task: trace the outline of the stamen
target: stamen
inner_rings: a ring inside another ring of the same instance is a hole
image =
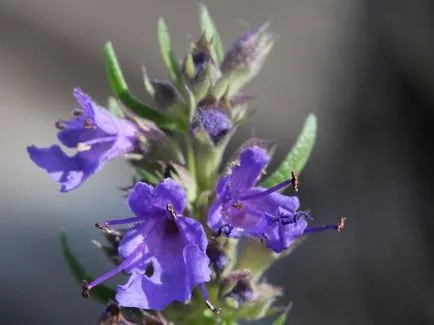
[[[292,178],[284,181],[264,191],[257,193],[249,195],[239,197],[239,199],[244,201],[254,199],[256,199],[260,197],[266,196],[272,193],[280,190],[285,187],[289,185],[293,185],[294,189],[294,190],[298,191],[298,179],[296,174],[294,172],[294,175],[292,175]]]
[[[291,182],[295,192],[298,192],[299,188],[298,189],[299,181],[298,176],[295,171],[291,171]]]
[[[84,121],[84,128],[93,128],[95,127],[94,123],[92,119],[87,119],[85,120]]]
[[[68,128],[66,124],[64,122],[60,121],[56,121],[55,123],[55,127],[59,130],[64,130]]]
[[[204,301],[207,306],[213,313],[218,314],[220,313],[221,309],[217,307],[216,307],[210,302],[207,290],[204,283],[202,283],[199,285]]]
[[[136,261],[136,257],[141,253],[142,249],[141,245],[139,245],[132,253],[132,254],[120,264],[116,267],[107,273],[96,279],[90,283],[87,282],[89,281],[83,280],[82,283],[82,295],[85,299],[86,298],[90,295],[90,290],[94,287],[105,281],[110,278],[119,273]]]
[[[89,284],[87,280],[83,280],[81,283],[82,292],[81,294],[83,298],[88,298],[90,294]]]
[[[339,232],[342,232],[345,226],[346,217],[340,217],[337,224],[331,225],[323,225],[318,227],[306,228],[304,232],[304,234],[308,233],[321,232],[325,230],[335,230]]]
[[[233,203],[232,207],[236,208],[237,209],[242,210],[244,208],[244,204],[241,202],[235,202],[237,203]]]
[[[221,312],[221,309],[212,305],[212,304],[209,300],[205,300],[205,302],[207,306],[213,313],[218,314]]]
[[[135,223],[143,221],[143,218],[137,217],[130,217],[132,218],[116,219],[112,220],[108,220],[103,223],[96,223],[95,226],[100,229],[103,230],[112,230],[108,227],[111,226],[115,225],[128,224]]]
[[[111,233],[111,230],[108,225],[107,223],[95,223],[95,227],[99,229],[109,233],[110,231]]]
[[[84,114],[84,111],[81,109],[76,108],[76,109],[73,110],[72,113],[73,116],[78,116],[76,117],[81,116]]]
[[[169,213],[169,217],[171,220],[175,220],[177,217],[177,215],[175,211],[174,207],[172,203],[168,203],[167,205],[167,209]]]

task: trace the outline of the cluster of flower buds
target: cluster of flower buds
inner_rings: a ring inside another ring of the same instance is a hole
[[[228,51],[224,52],[219,36],[205,6],[200,5],[202,34],[198,41],[192,44],[183,60],[177,60],[170,47],[170,39],[164,21],[160,18],[158,32],[162,57],[168,69],[170,80],[151,80],[143,67],[145,89],[154,100],[154,107],[149,107],[131,94],[121,72],[111,44],[106,45],[105,57],[108,76],[116,98],[110,98],[107,110],[78,88],[72,91],[80,107],[73,110],[71,119],[56,122],[57,137],[64,146],[76,149],[76,155],[68,156],[57,144],[43,149],[32,145],[27,149],[32,161],[47,172],[52,179],[60,184],[60,192],[68,192],[80,186],[106,163],[116,158],[125,158],[134,170],[133,183],[123,189],[131,214],[129,218],[108,220],[95,225],[106,236],[107,245],[94,241],[115,265],[111,271],[97,278],[90,278],[84,273],[81,284],[83,297],[96,296],[109,304],[100,319],[100,324],[194,324],[235,324],[242,319],[259,319],[277,314],[280,310],[273,304],[283,291],[263,280],[263,273],[275,260],[288,254],[309,234],[325,230],[343,231],[345,218],[340,218],[336,224],[314,227],[309,225],[312,218],[308,212],[299,210],[300,203],[297,196],[282,193],[287,187],[298,193],[299,183],[297,175],[307,161],[315,140],[316,119],[313,115],[309,117],[299,138],[291,151],[275,172],[269,175],[265,171],[275,147],[274,142],[257,139],[246,141],[225,165],[222,160],[226,145],[238,127],[248,116],[247,102],[253,97],[241,94],[241,88],[259,73],[276,39],[268,23],[256,27],[237,39]],[[104,298],[98,290],[106,280],[122,272],[129,277],[126,283],[104,291],[113,293]],[[77,263],[76,259],[71,260],[71,252],[64,247],[70,266]],[[140,310],[129,314],[128,307]]]

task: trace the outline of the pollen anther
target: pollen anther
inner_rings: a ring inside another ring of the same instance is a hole
[[[345,223],[347,218],[345,217],[340,217],[337,225],[337,230],[338,232],[342,232],[343,231],[345,227]]]

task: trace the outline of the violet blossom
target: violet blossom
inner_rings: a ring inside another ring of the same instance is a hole
[[[58,131],[57,137],[62,144],[69,148],[75,148],[78,152],[73,156],[68,156],[57,144],[46,148],[39,148],[33,145],[27,148],[30,157],[35,164],[46,170],[53,180],[61,184],[60,192],[68,192],[78,187],[90,176],[98,171],[107,162],[134,150],[137,143],[138,131],[134,124],[129,121],[117,118],[96,103],[80,89],[76,88],[73,93],[81,108],[73,110],[73,117],[69,120],[56,122]]]

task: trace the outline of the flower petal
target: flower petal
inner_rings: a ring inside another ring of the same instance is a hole
[[[204,250],[206,246],[206,236],[203,228],[198,221],[189,218],[179,217],[176,221],[180,231],[176,233],[166,233],[166,222],[174,222],[168,219],[156,221],[157,227],[150,229],[148,234],[141,230],[142,235],[146,237],[144,243],[152,256],[148,262],[152,263],[153,273],[148,276],[134,268],[128,283],[122,286],[118,286],[116,298],[121,306],[160,310],[164,309],[168,304],[174,301],[184,302],[190,299],[193,287],[200,283],[209,281],[211,274],[209,267],[209,260]]]
[[[128,202],[130,209],[136,216],[141,217],[150,217],[157,212],[154,206],[155,204],[155,197],[154,188],[150,185],[143,182],[138,182],[131,191],[128,198]]]
[[[264,236],[266,240],[267,246],[275,252],[279,253],[288,248],[294,241],[296,239],[302,235],[307,226],[307,222],[305,218],[301,217],[293,223],[283,224],[279,221],[271,222],[264,233]],[[294,214],[290,212],[280,208],[279,214],[286,213],[292,215]]]
[[[27,150],[32,161],[41,168],[45,169],[53,180],[61,184],[60,192],[67,192],[76,188],[82,184],[88,177],[96,172],[101,166],[103,162],[102,157],[104,154],[111,146],[110,144],[99,144],[94,146],[89,150],[77,153],[77,154],[71,157],[64,153],[59,146],[55,145],[48,148],[38,148],[35,146],[29,146]]]
[[[182,187],[182,186],[170,178],[166,178],[155,187],[155,195],[157,199],[157,204],[163,209],[167,209],[167,206],[170,202],[174,207],[175,211],[178,213],[182,213],[184,210],[186,205],[187,197],[186,193]]]
[[[108,134],[115,134],[119,132],[119,126],[118,124],[121,120],[112,115],[104,108],[100,106],[92,100],[92,98],[85,93],[79,88],[75,88],[73,91],[73,95],[81,107],[84,111],[86,117],[92,119],[95,123],[97,128],[104,132]]]
[[[278,192],[276,192],[251,200],[246,201],[252,209],[266,211],[273,214],[277,213],[277,209],[280,207],[285,209],[289,211],[295,212],[299,207],[299,200],[297,196],[287,196],[282,194]],[[256,187],[251,190],[246,192],[245,191],[245,195],[249,195],[262,192],[268,189],[260,187]]]
[[[232,170],[231,179],[231,186],[234,192],[235,191],[241,192],[254,186],[258,179],[261,173],[268,163],[270,159],[267,153],[264,149],[257,146],[247,148],[243,149],[240,155],[240,162],[239,166],[235,166]]]

